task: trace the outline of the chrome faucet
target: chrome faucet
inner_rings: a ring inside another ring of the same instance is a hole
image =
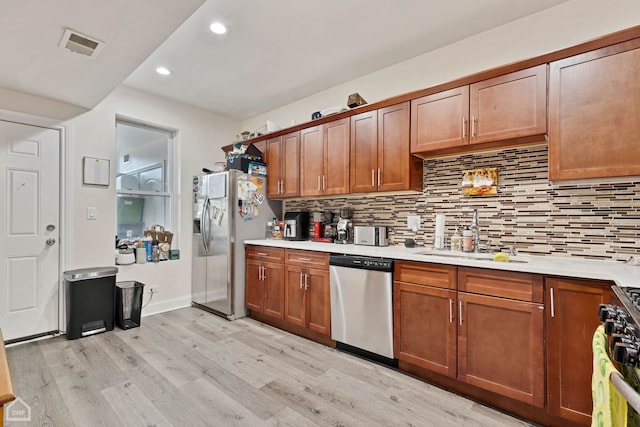
[[[480,241],[479,237],[479,233],[478,214],[477,209],[474,209],[472,218],[471,223],[469,227],[469,229],[472,233],[473,240],[474,246],[474,252],[479,252],[479,245]]]

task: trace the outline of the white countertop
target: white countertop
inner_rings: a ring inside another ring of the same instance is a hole
[[[354,255],[359,255],[391,258],[395,259],[484,268],[579,278],[613,281],[616,285],[624,287],[640,287],[640,267],[615,261],[594,260],[554,256],[528,256],[520,255],[510,258],[515,262],[493,262],[491,254],[478,254],[435,250],[423,247],[409,248],[402,246],[375,247],[350,244],[340,244],[303,241],[267,240],[245,240],[244,245],[256,245]]]

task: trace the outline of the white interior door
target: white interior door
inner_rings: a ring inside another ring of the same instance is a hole
[[[0,326],[5,340],[12,340],[58,330],[59,290],[59,174],[60,132],[56,130],[0,120],[0,240]]]

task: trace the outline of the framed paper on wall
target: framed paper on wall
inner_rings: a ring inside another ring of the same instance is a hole
[[[83,157],[83,184],[97,185],[108,186],[110,177],[110,160],[106,159],[101,159],[89,157]]]

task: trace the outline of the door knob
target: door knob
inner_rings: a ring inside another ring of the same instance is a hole
[[[53,238],[49,238],[46,240],[46,244],[49,246],[53,246],[56,242],[57,241]]]

